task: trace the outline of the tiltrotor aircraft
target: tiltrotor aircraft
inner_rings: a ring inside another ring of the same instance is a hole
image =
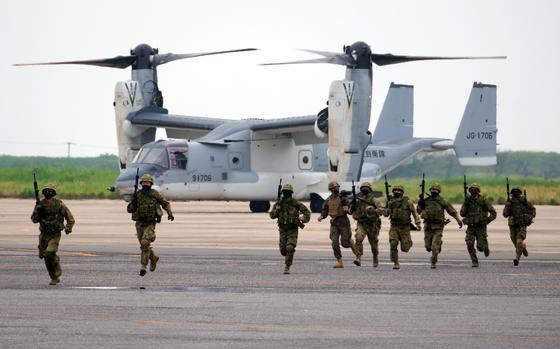
[[[137,171],[141,174],[150,173],[155,177],[155,185],[166,198],[174,200],[232,200],[249,201],[252,212],[265,212],[276,197],[279,180],[292,183],[295,189],[294,196],[301,200],[310,199],[312,211],[318,212],[327,194],[327,182],[337,180],[347,187],[351,180],[374,180],[420,153],[453,149],[462,165],[491,165],[496,163],[496,86],[474,82],[455,140],[436,138],[413,138],[413,85],[391,84],[374,132],[369,132],[372,92],[372,64],[385,65],[421,60],[445,59],[500,58],[506,57],[423,57],[373,53],[365,42],[357,42],[344,48],[342,53],[308,51],[323,56],[317,59],[275,64],[312,63],[328,63],[346,66],[346,79],[331,82],[328,98],[328,107],[313,115],[286,118],[234,120],[169,114],[163,107],[163,98],[157,81],[157,66],[175,60],[213,54],[255,50],[250,49],[192,54],[159,54],[157,50],[145,44],[138,45],[129,55],[106,59],[35,64],[82,64],[118,68],[132,67],[132,79],[116,83],[114,104],[121,172],[116,182],[116,189],[129,199]],[[165,128],[169,140],[155,140],[156,128]]]

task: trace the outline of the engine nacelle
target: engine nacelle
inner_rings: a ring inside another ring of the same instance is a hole
[[[314,132],[315,136],[322,139],[323,138],[327,137],[328,133],[328,107],[320,111],[317,115],[317,119],[315,122],[314,128]]]

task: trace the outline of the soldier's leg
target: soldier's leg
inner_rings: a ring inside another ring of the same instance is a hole
[[[412,237],[411,239],[410,226],[405,226],[407,227],[403,227],[403,229],[399,231],[399,238],[401,245],[401,251],[406,253],[409,251],[413,244]]]
[[[38,251],[38,255],[40,259],[43,259],[44,257],[44,253],[48,245],[48,239],[46,239],[44,234],[42,233],[41,232],[39,236]]]
[[[286,246],[286,250],[285,263],[288,268],[292,265],[295,252],[297,244],[298,234],[298,229],[297,227],[287,232]]]
[[[347,221],[340,225],[340,240],[342,247],[351,249],[354,255],[357,255],[355,244],[354,240],[352,239],[352,235],[350,223],[348,219],[347,220]]]
[[[378,246],[379,238],[380,224],[377,224],[373,225],[371,230],[368,234],[368,240],[371,246],[371,248],[373,256],[373,267],[377,267],[379,262],[378,260],[379,250]]]
[[[363,241],[365,238],[367,233],[365,228],[362,223],[357,223],[356,231],[355,236],[355,244],[356,256],[361,257],[363,254]]]
[[[434,232],[433,230],[432,247],[431,245],[432,255],[431,262],[434,267],[438,260],[438,256],[441,251],[442,241],[443,230],[435,230]]]
[[[398,263],[398,238],[399,240],[397,229],[393,226],[391,226],[389,233],[390,253],[390,257],[391,261],[395,263],[395,264]]]
[[[425,224],[424,231],[424,238],[425,248],[427,252],[431,252],[432,250],[433,235],[433,231],[428,228],[427,224]]]
[[[481,252],[484,252],[485,256],[488,257],[490,252],[489,250],[489,246],[487,238],[487,230],[486,226],[481,226],[483,227],[477,227],[476,231],[477,237],[477,250]]]
[[[286,248],[287,242],[287,233],[284,229],[280,228],[279,229],[279,249],[280,253],[282,256],[286,256],[287,252]]]
[[[48,267],[49,273],[51,277],[51,284],[55,284],[59,282],[59,278],[61,275],[60,259],[57,253],[60,240],[60,235],[52,237],[48,240],[47,246],[44,253],[44,258],[47,263],[47,259],[51,267]]]
[[[473,232],[471,227],[468,227],[466,233],[465,241],[466,241],[467,250],[470,256],[472,262],[472,266],[474,267],[478,267],[478,261],[475,248],[475,244],[476,234]]]
[[[330,238],[334,255],[337,260],[342,258],[342,256],[339,241],[340,237],[340,233],[338,228],[335,224],[331,224],[330,229]]]

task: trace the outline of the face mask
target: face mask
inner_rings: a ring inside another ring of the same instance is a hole
[[[363,194],[366,195],[369,193],[369,189],[365,188],[363,188],[359,191]]]
[[[54,191],[48,190],[44,192],[44,197],[48,200],[54,197],[55,195]]]
[[[150,191],[151,187],[151,185],[142,185],[142,190],[146,192]]]
[[[521,196],[521,192],[517,191],[513,191],[515,192],[512,192],[512,196],[516,198],[522,197]]]
[[[440,194],[436,191],[432,191],[431,190],[430,195],[432,198],[435,198]]]
[[[393,195],[395,198],[399,198],[402,197],[403,193],[399,191],[395,191],[394,193],[393,191]]]
[[[339,190],[337,189],[333,189],[332,191],[331,189],[332,194],[338,195],[339,194]]]
[[[282,191],[282,196],[285,198],[291,198],[292,196],[292,192],[290,191]]]
[[[469,189],[469,193],[474,197],[478,196],[479,192],[477,189]]]

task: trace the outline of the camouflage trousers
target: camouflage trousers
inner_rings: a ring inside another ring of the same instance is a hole
[[[488,249],[487,230],[487,225],[480,225],[474,226],[470,225],[467,227],[465,241],[466,241],[467,249],[472,260],[470,261],[478,263],[478,259],[476,253],[477,250],[482,253],[485,249]],[[476,250],[475,250],[475,242],[476,240]]]
[[[57,253],[59,244],[61,237],[61,233],[49,234],[41,232],[39,236],[39,242],[38,246],[39,254],[39,258],[44,259],[45,265],[49,274],[50,278],[53,280],[58,279],[62,273],[60,263],[60,259]]]
[[[424,239],[425,247],[428,252],[432,252],[431,263],[436,264],[438,260],[438,255],[441,251],[442,243],[443,229],[443,225],[439,225],[427,223],[425,223],[424,234]]]
[[[401,251],[405,253],[409,251],[413,244],[411,237],[410,230],[410,225],[408,224],[406,225],[391,225],[389,232],[390,254],[391,261],[398,262],[398,245],[400,241],[401,247]]]
[[[350,222],[347,216],[342,216],[331,220],[330,233],[330,238],[332,245],[333,252],[336,259],[341,259],[342,255],[340,245],[344,248],[351,248],[352,252],[356,255],[354,241],[352,240],[352,236]]]
[[[380,223],[376,223],[360,222],[358,220],[355,236],[355,248],[356,256],[363,256],[363,242],[366,236],[367,236],[371,249],[373,255],[376,256],[379,254],[378,245],[378,240],[380,228],[381,227]]]
[[[285,225],[279,225],[279,247],[281,255],[285,257],[285,262],[286,266],[290,267],[292,265],[298,238],[298,226],[294,224],[289,224]]]
[[[516,249],[516,259],[518,259],[519,260],[522,254],[524,249],[526,248],[525,245],[524,240],[526,239],[527,231],[527,227],[523,226],[517,226],[509,225],[510,233],[510,237],[513,244]]]
[[[137,221],[135,225],[137,233],[137,237],[140,244],[141,254],[141,263],[142,269],[146,269],[149,260],[153,260],[157,257],[153,251],[151,247],[151,243],[155,241],[156,237],[155,228],[155,223],[149,222],[141,222]]]

